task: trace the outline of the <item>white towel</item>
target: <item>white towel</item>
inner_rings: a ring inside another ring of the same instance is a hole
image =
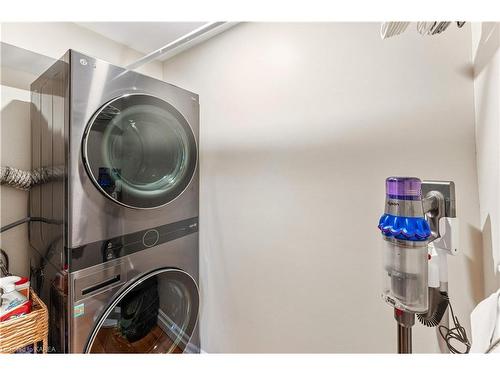
[[[498,291],[492,294],[487,298],[479,303],[475,308],[471,314],[471,322],[472,344],[470,352],[473,353],[486,353],[500,338],[500,288]],[[500,352],[500,345],[497,345],[490,351],[495,352]]]

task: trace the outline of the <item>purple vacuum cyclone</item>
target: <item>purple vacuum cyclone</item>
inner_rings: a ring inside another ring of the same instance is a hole
[[[415,177],[390,177],[386,179],[386,195],[391,198],[395,199],[414,200],[421,200],[421,180]]]

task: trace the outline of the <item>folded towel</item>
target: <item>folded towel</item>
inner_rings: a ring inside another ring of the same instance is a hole
[[[487,298],[478,304],[471,314],[471,322],[472,344],[470,352],[473,353],[500,352],[500,288],[498,291],[492,294]]]

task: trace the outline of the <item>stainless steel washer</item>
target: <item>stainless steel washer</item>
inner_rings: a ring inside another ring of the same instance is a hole
[[[196,279],[198,275],[197,266],[193,264],[194,253],[186,252],[186,249],[195,248],[198,241],[197,231],[192,233],[141,251],[71,273],[68,283],[71,287],[72,305],[70,324],[71,340],[70,345],[74,352],[105,353],[167,353],[198,352],[199,341],[197,327],[199,304],[199,297]],[[126,236],[122,246],[136,246],[133,237]],[[168,225],[164,228],[166,233],[172,233],[177,229]]]
[[[53,352],[131,352],[163,352],[196,351],[199,346],[198,328],[196,324],[198,313],[198,156],[199,112],[198,95],[169,84],[70,50],[32,84],[32,167],[40,171],[46,182],[30,190],[30,216],[39,219],[30,223],[32,283],[50,308],[50,344]],[[116,345],[100,345],[104,331],[109,332]],[[137,313],[150,318],[137,319]]]

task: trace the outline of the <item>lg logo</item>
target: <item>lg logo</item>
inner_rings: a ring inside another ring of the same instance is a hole
[[[88,61],[86,59],[82,58],[79,61],[82,66],[86,66],[88,65]],[[95,63],[91,65],[93,66],[91,67],[96,68],[96,64]]]

